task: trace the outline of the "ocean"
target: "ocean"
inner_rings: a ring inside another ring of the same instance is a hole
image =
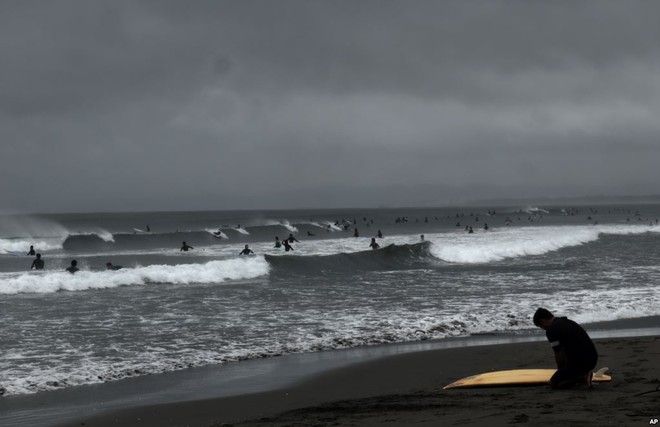
[[[2,327],[0,354],[0,394],[5,398],[187,369],[290,354],[493,334],[528,334],[535,329],[530,317],[540,305],[582,323],[660,316],[660,205],[595,206],[532,206],[456,208],[166,212],[24,215],[0,216],[0,320]],[[43,257],[45,270],[29,270],[34,256],[27,255],[30,245]],[[276,235],[281,241],[291,235],[296,238],[291,252],[273,246]],[[73,275],[64,270],[75,258],[80,270]],[[238,255],[247,243],[253,255]],[[107,261],[122,269],[107,271]],[[381,248],[369,248],[373,237]],[[194,249],[180,251],[184,241]]]

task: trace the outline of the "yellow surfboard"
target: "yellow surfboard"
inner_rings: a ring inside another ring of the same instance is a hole
[[[519,369],[513,370],[496,371],[475,375],[458,380],[444,387],[444,389],[478,387],[513,385],[524,385],[547,384],[552,376],[556,371],[556,369]],[[604,374],[608,369],[606,367],[594,372],[592,381],[597,382],[604,382],[611,381],[611,376]]]

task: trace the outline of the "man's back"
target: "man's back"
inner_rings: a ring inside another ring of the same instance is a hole
[[[550,327],[546,331],[547,340],[554,345],[558,343],[564,351],[568,363],[585,362],[592,360],[598,356],[595,346],[586,332],[582,327],[575,322],[565,317],[556,317]]]

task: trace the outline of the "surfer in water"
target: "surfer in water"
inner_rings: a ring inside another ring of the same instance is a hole
[[[115,271],[123,268],[122,266],[118,265],[114,265],[110,262],[107,262],[106,264],[106,268],[107,270],[111,270]]]
[[[77,267],[77,262],[76,260],[72,260],[70,266],[64,270],[72,274],[73,274],[80,270]]]
[[[44,262],[41,258],[41,254],[39,253],[36,254],[36,259],[34,259],[32,265],[31,264],[31,269],[42,270],[44,269]]]
[[[287,239],[289,243],[298,242],[300,242],[292,235],[294,234],[290,233],[288,239]]]
[[[274,246],[275,248],[279,248],[283,245],[282,244],[280,241],[278,236],[275,237],[275,242]]]
[[[247,243],[244,248],[239,254],[240,255],[247,255],[254,254],[254,253],[249,247]]]
[[[293,248],[290,244],[290,241],[287,239],[286,239],[282,242],[285,249],[286,253],[287,252],[291,250],[293,250]]]
[[[181,246],[180,251],[187,251],[191,249],[193,249],[195,248],[191,246],[186,243],[186,241],[183,241],[182,244],[182,248]]]
[[[584,384],[590,387],[594,369],[598,359],[598,354],[594,345],[586,331],[577,323],[565,317],[555,317],[548,309],[540,308],[534,313],[533,320],[535,325],[546,331],[546,336],[552,347],[558,369],[556,373],[551,377],[550,382],[551,387],[556,389],[570,387],[577,384]]]
[[[379,249],[380,247],[378,243],[377,243],[375,238],[372,238],[369,246],[374,250]]]
[[[26,254],[29,256],[33,256],[35,255],[35,251],[32,245],[31,245],[28,253]]]

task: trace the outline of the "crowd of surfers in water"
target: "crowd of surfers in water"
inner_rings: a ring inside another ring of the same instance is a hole
[[[480,223],[480,218],[478,214],[470,213],[456,213],[453,217],[449,215],[442,217],[434,216],[435,221],[445,220],[453,218],[457,220],[455,228],[463,228],[464,232],[470,234],[474,233],[473,225],[488,231],[490,227],[487,222]],[[508,226],[516,222],[527,221],[531,223],[543,221],[546,211],[539,209],[529,211],[519,211],[504,218],[503,222],[504,226]],[[353,226],[352,238],[360,237],[357,218],[353,218],[352,222],[346,219],[336,220],[333,225],[329,224],[326,227],[327,232],[338,230],[350,231]],[[293,243],[300,243],[291,232],[288,237],[282,240],[276,235],[273,248],[283,248],[287,252],[294,250]],[[36,253],[33,244],[26,255],[35,257],[30,268],[32,270],[44,270],[45,264],[40,253]],[[639,211],[633,212],[629,210],[615,209],[607,211],[608,214],[625,212],[634,216],[638,222],[643,220],[642,215]],[[372,237],[368,247],[374,250],[381,248],[376,239],[383,239],[383,234],[379,228],[375,237]],[[598,209],[590,208],[586,219],[594,225],[598,224],[596,217],[599,213]],[[64,271],[74,274],[79,271],[77,260],[73,259]],[[562,216],[576,216],[581,213],[577,208],[561,209]],[[238,255],[254,255],[254,251],[246,244]],[[105,270],[116,271],[124,267],[107,262]],[[187,252],[195,248],[183,240],[180,252]],[[407,216],[394,218],[395,224],[412,222]],[[374,220],[363,217],[362,221],[365,226],[370,227],[374,224]],[[488,209],[486,217],[493,217],[497,215],[497,211]],[[429,223],[429,219],[426,215],[423,219],[418,218],[413,221]],[[659,225],[659,219],[649,221],[650,226]],[[316,235],[307,230],[307,237],[312,237]],[[425,234],[420,234],[420,240],[425,241]],[[626,223],[631,222],[631,217],[626,217]],[[221,235],[221,230],[217,230],[216,236]],[[152,231],[147,224],[147,231]],[[470,222],[474,225],[464,224],[466,222]]]

